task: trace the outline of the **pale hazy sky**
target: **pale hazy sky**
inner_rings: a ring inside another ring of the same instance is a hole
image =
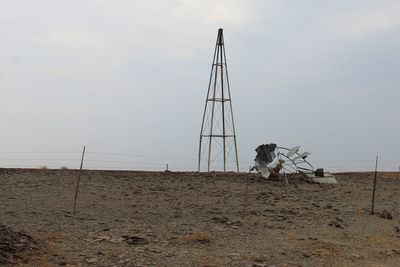
[[[256,145],[275,142],[283,146],[303,145],[304,149],[312,153],[310,160],[317,166],[333,170],[372,169],[375,155],[379,153],[384,169],[398,170],[400,145],[400,0],[346,0],[338,1],[303,0],[205,0],[201,1],[181,0],[170,1],[98,0],[0,0],[0,119],[1,125],[0,152],[26,152],[79,151],[85,143],[89,151],[143,155],[136,158],[119,158],[114,161],[143,162],[132,166],[136,168],[162,168],[167,161],[174,168],[195,169],[201,121],[215,41],[218,28],[224,28],[227,56],[241,165],[245,171],[254,158]],[[52,164],[48,161],[26,161],[35,157],[48,159],[59,155],[14,154],[1,153],[0,165],[19,165]],[[100,163],[100,155],[88,154],[88,166],[131,167],[128,163],[112,163],[113,155],[103,155]],[[78,163],[62,161],[53,164],[73,166]],[[68,153],[60,158],[72,158]]]

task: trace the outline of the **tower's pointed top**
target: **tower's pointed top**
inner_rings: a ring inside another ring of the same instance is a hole
[[[223,29],[221,28],[220,27],[218,31],[217,44],[219,45],[223,45],[223,39],[224,41],[223,34]]]

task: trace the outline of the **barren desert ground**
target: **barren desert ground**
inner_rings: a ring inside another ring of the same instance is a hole
[[[377,187],[376,204],[376,214],[370,215],[373,173],[344,173],[335,175],[338,181],[338,185],[325,185],[311,184],[299,179],[291,179],[288,187],[279,181],[268,181],[255,174],[167,172],[113,171],[84,171],[81,181],[76,214],[72,213],[75,187],[78,172],[73,170],[0,169],[0,223],[16,232],[23,231],[39,242],[34,248],[14,253],[5,251],[1,255],[4,265],[31,266],[263,266],[400,266],[400,177],[398,173],[380,174]],[[8,245],[0,242],[0,251]]]

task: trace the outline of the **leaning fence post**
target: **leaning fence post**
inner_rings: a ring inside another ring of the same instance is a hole
[[[83,164],[84,157],[85,153],[85,146],[84,146],[82,155],[80,167],[78,175],[77,183],[75,193],[74,202],[73,213],[75,213],[76,209],[77,200],[77,196],[78,194],[80,181],[81,175]]]
[[[378,160],[378,156],[377,154],[376,159],[375,172],[373,184],[373,188],[372,201],[371,214],[374,214],[374,210],[375,196],[376,184],[377,178],[377,174]]]

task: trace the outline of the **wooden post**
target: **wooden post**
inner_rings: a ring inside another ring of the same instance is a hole
[[[80,181],[81,175],[83,164],[84,157],[85,151],[85,147],[84,145],[81,161],[80,168],[79,170],[77,182],[75,194],[74,201],[73,213],[75,213],[76,209],[77,199],[79,188]]]
[[[378,159],[378,154],[376,157],[375,173],[374,177],[373,188],[372,201],[371,214],[374,214],[374,210],[375,196],[376,187],[377,175]]]

